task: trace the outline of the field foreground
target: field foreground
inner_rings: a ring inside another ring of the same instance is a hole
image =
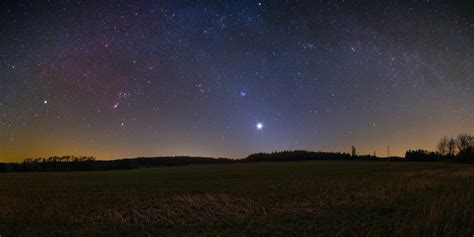
[[[474,188],[474,166],[461,164],[336,161],[307,161],[301,162],[290,162],[208,165],[117,171],[53,173],[12,173],[0,174],[0,236],[76,235],[239,235],[265,235],[378,236],[472,236],[474,232],[474,202],[472,195]]]

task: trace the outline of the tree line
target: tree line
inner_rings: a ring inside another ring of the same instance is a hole
[[[406,152],[404,159],[400,157],[380,158],[373,155],[358,155],[355,147],[351,146],[351,153],[293,150],[268,153],[258,153],[252,154],[242,159],[215,158],[182,156],[172,157],[146,157],[130,158],[114,160],[96,160],[95,157],[87,156],[54,156],[47,158],[29,158],[20,163],[0,163],[0,172],[9,172],[76,171],[111,170],[117,170],[167,166],[176,166],[196,164],[211,164],[234,163],[259,162],[286,161],[321,160],[356,160],[379,161],[449,161],[474,162],[474,136],[466,133],[463,133],[454,138],[442,137],[437,145],[437,151],[417,150],[410,150]]]
[[[328,152],[316,151],[318,152],[299,150],[289,151],[285,151],[269,153],[260,153],[252,154],[245,158],[240,161],[245,162],[251,162],[274,161],[282,161],[317,160],[374,160],[381,159],[374,156],[368,155],[356,155],[354,146],[351,154],[336,152]]]
[[[0,163],[0,172],[32,172],[65,171],[83,171],[106,170],[118,170],[167,166],[178,166],[196,164],[211,164],[234,163],[260,162],[279,161],[322,160],[378,160],[373,156],[355,156],[354,154],[331,152],[316,152],[297,150],[292,151],[286,151],[267,153],[260,153],[252,154],[245,158],[241,159],[216,158],[202,157],[179,156],[175,157],[148,157],[130,158],[114,160],[97,160],[93,157],[81,156],[55,156],[47,158],[29,158],[20,163]]]
[[[442,137],[438,142],[436,151],[418,150],[410,150],[406,152],[405,159],[411,161],[453,161],[470,162],[474,162],[474,136],[468,133],[462,133],[455,137]]]
[[[0,172],[32,172],[65,171],[88,171],[111,170],[118,170],[165,166],[175,166],[195,164],[229,163],[234,161],[230,159],[220,158],[194,157],[185,156],[171,157],[155,157],[147,158],[143,157],[135,158],[130,158],[114,160],[96,160],[95,157],[85,156],[53,156],[48,158],[29,158],[20,163],[0,163]]]

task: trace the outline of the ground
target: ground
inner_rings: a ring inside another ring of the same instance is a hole
[[[474,165],[437,163],[393,162],[321,161],[302,161],[298,162],[276,162],[169,167],[120,171],[49,173],[16,173],[0,174],[0,236],[85,235],[227,235],[320,236],[472,236],[474,232]]]

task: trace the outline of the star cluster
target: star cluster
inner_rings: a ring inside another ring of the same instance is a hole
[[[383,154],[389,144],[392,154],[401,155],[408,148],[432,149],[440,136],[474,131],[474,3],[470,1],[374,1],[245,1],[5,1],[1,3],[0,58],[0,160],[20,160],[26,157],[71,154],[95,155],[100,159],[163,155],[189,155],[241,157],[253,152],[294,149],[346,151],[354,144],[361,153]]]

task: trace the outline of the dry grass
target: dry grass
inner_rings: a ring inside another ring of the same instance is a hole
[[[232,235],[298,235],[431,236],[436,235],[449,236],[474,235],[474,205],[472,193],[474,189],[474,167],[469,165],[429,163],[335,162],[286,162],[278,163],[196,166],[111,172],[12,174],[0,174],[0,234],[35,236],[53,233],[60,235]]]
[[[169,199],[165,199],[157,201],[152,201],[143,205],[124,208],[118,207],[98,211],[91,215],[75,217],[75,219],[84,224],[109,225],[148,225],[157,224],[169,226],[184,226],[211,225],[219,223],[223,221],[240,221],[254,217],[260,214],[256,204],[252,200],[234,197],[224,194],[218,194],[214,195],[208,194],[203,195],[180,195]]]

